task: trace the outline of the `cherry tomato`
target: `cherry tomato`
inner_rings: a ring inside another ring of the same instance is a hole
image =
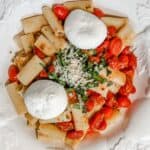
[[[126,82],[126,84],[120,88],[119,93],[122,95],[129,96],[127,95],[132,94],[136,92],[136,90],[133,84],[131,79],[127,77]]]
[[[40,78],[47,78],[48,77],[48,73],[44,70],[42,70],[39,75]]]
[[[98,17],[100,18],[105,16],[104,12],[98,8],[94,8],[94,14]]]
[[[122,54],[120,55],[118,61],[119,59],[119,69],[123,69],[128,67],[129,61],[129,59],[127,55],[124,55]]]
[[[61,20],[65,20],[69,13],[69,9],[66,7],[60,4],[57,4],[53,6],[53,10],[56,16]]]
[[[73,130],[74,126],[72,121],[68,121],[70,122],[64,122],[56,123],[57,127],[58,127],[62,130],[64,131],[68,131]]]
[[[115,95],[111,92],[108,92],[105,105],[109,107],[113,108],[116,107],[114,108],[118,107],[118,103],[117,103]]]
[[[68,138],[73,139],[80,139],[84,134],[85,133],[81,130],[77,131],[73,130],[72,131],[68,131],[67,136]]]
[[[88,96],[90,96],[95,93],[96,93],[96,92],[90,89],[89,88],[86,92]]]
[[[55,70],[55,69],[54,65],[50,65],[48,69],[49,73],[53,73]]]
[[[95,63],[99,63],[100,61],[100,57],[96,56],[90,56],[89,59],[89,61]]]
[[[115,26],[108,26],[108,36],[113,37],[116,35],[117,30]]]
[[[112,55],[117,56],[118,56],[121,51],[122,45],[122,40],[120,38],[116,37],[112,39],[109,46],[109,51]]]
[[[85,107],[87,111],[88,112],[92,111],[94,107],[95,104],[94,101],[89,99],[90,100],[87,100],[86,104],[85,102]]]
[[[88,99],[92,100],[98,104],[102,104],[106,101],[105,100],[100,94],[95,92],[96,93],[94,93],[88,97],[90,98]]]
[[[137,65],[137,60],[136,56],[132,53],[128,55],[129,59],[129,67],[134,68],[132,69],[136,69]]]
[[[127,76],[128,77],[131,79],[133,79],[134,73],[134,69],[130,68],[126,68],[120,71],[124,72]]]
[[[109,65],[112,69],[119,70],[120,68],[120,66],[118,58],[115,56],[114,56],[109,59],[107,60],[109,61],[107,61]]]
[[[34,50],[34,54],[38,56],[39,58],[44,59],[45,57],[45,55],[40,49],[36,48]]]
[[[101,109],[101,112],[105,115],[103,116],[107,119],[111,118],[113,113],[113,109],[111,107],[105,106]]]
[[[19,70],[17,66],[13,64],[9,66],[8,73],[9,79],[12,83],[13,82],[17,81],[17,75],[19,72]]]
[[[104,119],[100,124],[98,128],[100,130],[105,130],[107,126],[107,123]]]
[[[102,53],[103,51],[108,49],[110,42],[109,40],[105,40],[103,43],[96,48],[96,52],[98,53]]]
[[[124,107],[128,108],[131,104],[131,103],[130,99],[126,96],[119,96],[117,99],[119,108],[120,107]]]
[[[89,121],[90,127],[92,129],[98,129],[100,124],[102,121],[104,117],[104,115],[100,112],[96,112]]]
[[[130,46],[126,46],[128,47],[125,47],[121,53],[122,54],[127,55],[131,53],[130,48]]]

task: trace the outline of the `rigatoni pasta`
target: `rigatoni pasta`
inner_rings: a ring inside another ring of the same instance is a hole
[[[22,44],[23,48],[25,51],[27,53],[32,51],[34,44],[35,41],[34,36],[32,33],[28,33],[30,34],[26,34],[20,37],[21,39]]]
[[[25,106],[23,97],[19,94],[18,90],[19,84],[16,82],[12,83],[10,83],[6,85],[7,90],[10,97],[14,105],[16,110],[19,115],[24,114],[27,112],[26,106]]]
[[[25,65],[19,73],[17,77],[18,77],[18,80],[24,85],[29,85],[31,82],[32,81],[36,78],[39,73],[43,70],[43,68],[42,64],[44,64],[44,63],[39,57],[35,55],[36,56],[33,56],[31,60]]]
[[[40,31],[41,27],[48,24],[46,20],[43,16],[44,15],[38,15],[36,16],[35,16],[27,18],[22,19],[22,23],[24,31],[25,34],[30,33],[34,33]]]
[[[64,31],[63,27],[61,23],[56,16],[52,10],[52,9],[47,6],[45,6],[42,8],[44,16],[47,20],[52,29],[56,36],[63,36],[64,35]],[[54,21],[51,21],[52,20]]]

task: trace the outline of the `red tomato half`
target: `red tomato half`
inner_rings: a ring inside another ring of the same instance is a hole
[[[102,104],[106,101],[105,100],[100,94],[95,92],[96,93],[94,93],[88,97],[90,98],[88,99],[92,100],[98,104]]]
[[[99,63],[100,61],[100,57],[96,56],[90,56],[89,59],[89,61],[95,63]]]
[[[128,108],[131,104],[131,102],[127,96],[119,96],[117,99],[119,108],[120,107],[124,107]]]
[[[126,46],[128,47],[125,47],[121,53],[122,54],[127,55],[131,53],[130,46]]]
[[[100,130],[105,130],[107,126],[107,123],[104,119],[100,124],[98,128]]]
[[[53,10],[56,16],[61,20],[65,20],[69,13],[69,9],[66,7],[60,4],[57,4],[53,6]]]
[[[136,56],[132,53],[128,55],[129,59],[129,67],[134,68],[132,69],[136,69],[137,65],[137,60]]]
[[[122,40],[120,38],[116,37],[112,39],[109,46],[109,51],[112,55],[117,56],[120,54],[122,46]]]
[[[94,107],[95,104],[94,101],[89,99],[90,100],[87,100],[86,104],[85,102],[85,107],[88,112],[92,111]]]
[[[72,121],[68,122],[61,122],[56,124],[58,128],[59,127],[61,130],[66,131],[73,130],[74,126]]]
[[[98,17],[100,18],[105,16],[104,12],[98,8],[94,8],[94,14]]]
[[[105,118],[108,119],[112,117],[113,112],[113,108],[106,106],[101,109],[101,113],[103,113]]]
[[[108,49],[110,42],[109,40],[105,40],[103,43],[96,48],[96,52],[98,53],[102,53],[103,51]]]
[[[53,73],[55,70],[55,69],[54,65],[50,65],[48,69],[49,73]]]
[[[116,35],[117,30],[115,26],[108,26],[108,36],[113,37]]]
[[[73,139],[80,139],[84,134],[84,132],[80,130],[81,131],[76,131],[72,130],[74,131],[68,131],[67,136],[68,138]]]
[[[119,59],[119,69],[123,69],[128,67],[129,63],[129,59],[127,55],[124,55],[122,54],[120,55],[118,61]]]
[[[39,58],[44,59],[45,57],[45,55],[40,49],[36,48],[32,51],[34,51],[34,54],[38,56]]]
[[[104,117],[104,115],[100,112],[96,112],[98,113],[95,113],[92,117],[89,122],[91,130],[92,129],[98,129],[98,128]]]
[[[118,58],[119,57],[114,56],[108,59],[108,63],[110,67],[116,70],[119,70],[120,66],[120,64]]]
[[[129,96],[127,95],[132,94],[136,92],[136,90],[132,82],[132,80],[127,77],[126,84],[120,88],[119,93],[122,95]]]
[[[118,107],[118,103],[117,103],[115,95],[111,92],[108,92],[105,105],[109,107],[114,108]]]
[[[131,79],[133,79],[134,73],[134,69],[130,68],[126,68],[120,71],[124,72],[127,76],[128,77]]]
[[[17,66],[13,64],[11,65],[10,66],[8,70],[8,73],[9,79],[12,83],[13,82],[17,81],[17,75],[19,72],[19,70]]]
[[[48,77],[48,73],[44,70],[42,70],[39,75],[40,78],[47,78]]]

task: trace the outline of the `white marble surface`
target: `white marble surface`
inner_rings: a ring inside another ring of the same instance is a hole
[[[0,42],[1,40],[0,49],[1,54],[0,65],[0,130],[0,150],[43,150],[50,149],[48,145],[36,141],[35,136],[33,131],[26,127],[26,124],[23,118],[18,118],[15,112],[11,102],[8,97],[4,84],[7,77],[7,69],[11,58],[13,54],[10,54],[10,51],[14,52],[16,50],[16,46],[13,41],[13,37],[17,32],[21,30],[21,24],[19,20],[23,17],[28,16],[39,13],[41,13],[41,6],[47,4],[61,2],[64,0],[0,0]],[[150,117],[149,119],[150,111],[150,87],[145,87],[150,84],[150,80],[148,84],[148,78],[150,75],[149,71],[150,67],[150,48],[150,34],[148,28],[145,33],[140,34],[137,39],[135,52],[138,57],[138,63],[137,76],[135,82],[137,86],[137,94],[133,98],[137,100],[133,105],[133,109],[129,114],[129,121],[128,125],[124,128],[119,128],[119,132],[112,137],[108,136],[102,139],[98,138],[91,141],[93,142],[85,141],[78,150],[100,150],[98,149],[107,150],[150,150]],[[113,1],[107,0],[94,0],[96,6],[107,9],[107,11],[113,10],[114,14],[118,13],[125,16],[128,16],[131,20],[137,33],[141,32],[148,26],[150,26],[150,0],[117,0]]]

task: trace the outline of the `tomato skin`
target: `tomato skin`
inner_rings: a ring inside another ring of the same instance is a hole
[[[114,56],[109,59],[107,60],[109,61],[107,61],[109,65],[112,69],[119,70],[120,68],[120,66],[118,58],[115,56]]]
[[[127,55],[131,53],[130,48],[130,46],[126,46],[121,53],[122,54]]]
[[[90,96],[89,97],[90,100],[92,100],[98,104],[102,104],[106,101],[105,100],[100,94],[95,92],[96,93],[94,93]]]
[[[75,91],[76,90],[71,90],[73,91],[70,91],[67,93],[70,105],[71,104],[72,104],[76,103],[78,98],[77,99],[77,95]]]
[[[102,121],[104,117],[104,115],[99,111],[100,112],[96,112],[89,121],[90,128],[94,130],[94,129],[98,129],[100,124]]]
[[[126,83],[125,85],[120,88],[119,92],[121,95],[128,96],[130,94],[132,94],[136,92],[136,89],[133,84],[131,80],[132,79],[127,78]]]
[[[57,4],[53,6],[53,10],[56,16],[61,20],[65,20],[69,13],[69,9],[66,7],[60,4]]]
[[[19,72],[19,70],[17,66],[13,64],[9,66],[8,73],[9,79],[12,83],[13,82],[17,81],[17,75]]]
[[[105,40],[103,43],[96,48],[96,52],[98,53],[102,53],[103,51],[108,49],[110,42],[109,40]]]
[[[130,68],[126,68],[120,71],[124,72],[127,76],[128,78],[133,79],[134,75],[134,69]]]
[[[107,119],[111,118],[113,113],[113,109],[111,107],[105,106],[101,109],[101,114],[102,112],[104,114],[104,118]]]
[[[107,123],[104,119],[100,124],[98,128],[98,130],[105,130],[107,126]]]
[[[44,70],[42,70],[39,75],[40,78],[48,78],[48,73]]]
[[[77,131],[73,130],[72,131],[68,131],[67,136],[68,138],[73,139],[80,139],[84,134],[85,133],[81,130]]]
[[[118,106],[118,102],[117,104],[116,98],[114,94],[110,92],[108,92],[105,105],[112,108],[117,108]]]
[[[129,67],[134,68],[132,69],[136,69],[137,65],[137,60],[136,56],[132,53],[128,55],[129,59]]]
[[[56,123],[57,127],[61,129],[63,131],[68,131],[73,130],[74,126],[72,121],[68,122],[62,122]]]
[[[87,100],[86,104],[85,102],[85,107],[87,111],[88,112],[92,111],[94,107],[95,104],[94,101],[89,99],[90,100]]]
[[[119,57],[119,69],[123,69],[128,67],[129,63],[129,59],[127,55],[125,55],[121,54]]]
[[[39,49],[38,48],[34,48],[34,51],[33,49],[35,56],[36,54],[39,58],[44,59],[45,58],[45,54]]]
[[[118,56],[121,51],[122,45],[122,40],[120,38],[116,37],[112,39],[109,46],[109,51],[112,55],[117,56]]]
[[[55,70],[55,69],[54,65],[50,65],[48,68],[49,73],[53,73]]]
[[[99,18],[104,17],[105,16],[104,12],[100,9],[98,8],[94,8],[94,15],[98,17]]]
[[[90,89],[89,88],[86,92],[88,96],[90,96],[95,93],[96,93],[96,92]]]
[[[120,96],[117,98],[118,104],[119,107],[123,107],[127,108],[130,107],[131,103],[130,99],[126,96]]]
[[[90,56],[89,59],[89,61],[95,63],[99,63],[100,61],[100,57],[96,56]]]
[[[115,36],[117,31],[116,27],[114,26],[108,26],[108,35],[110,38]]]

